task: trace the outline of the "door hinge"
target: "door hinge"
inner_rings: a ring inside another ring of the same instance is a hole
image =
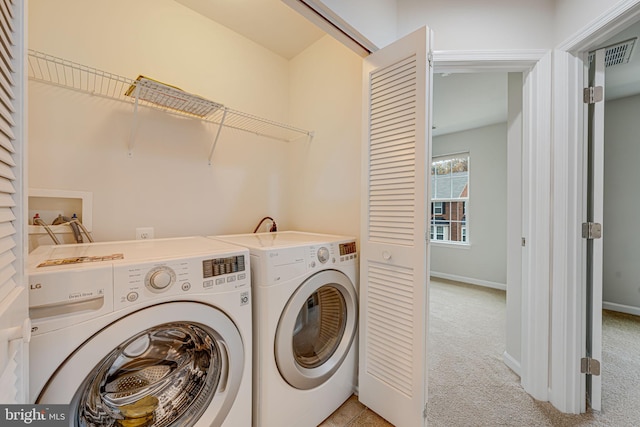
[[[433,52],[431,51],[429,51],[427,56],[429,68],[432,68],[433,66]]]
[[[428,402],[425,402],[423,413],[423,418],[425,418],[426,419],[428,414],[427,410],[427,406]]]
[[[523,237],[521,239],[521,246],[524,247],[526,246],[526,239],[527,238]]]
[[[604,90],[602,86],[598,86],[596,87],[589,87],[584,89],[583,95],[583,99],[585,104],[594,104],[603,101],[604,97]]]
[[[602,228],[601,224],[597,223],[590,222],[586,222],[582,224],[582,237],[589,240],[598,239],[602,238]]]
[[[600,362],[595,359],[585,357],[581,359],[581,373],[591,375],[600,376]]]

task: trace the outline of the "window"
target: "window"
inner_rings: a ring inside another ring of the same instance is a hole
[[[434,214],[437,215],[442,215],[443,213],[443,202],[434,202]]]
[[[432,194],[430,234],[432,240],[453,243],[468,243],[468,230],[467,226],[468,214],[467,206],[469,195],[469,153],[464,153],[451,156],[434,157],[431,170],[431,186]]]
[[[449,240],[449,227],[447,226],[439,225],[435,226],[431,225],[431,230],[430,232],[432,241],[433,240],[437,240],[442,241]]]

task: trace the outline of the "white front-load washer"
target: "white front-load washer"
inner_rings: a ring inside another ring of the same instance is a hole
[[[252,327],[249,254],[246,248],[201,237],[178,238],[65,245],[39,247],[29,255],[30,313],[32,324],[29,371],[30,401],[39,404],[70,404],[69,423],[74,426],[212,426],[251,427]]]
[[[247,247],[251,254],[254,319],[254,427],[315,427],[339,407],[355,390],[357,378],[357,345],[358,303],[357,288],[358,280],[356,240],[351,237],[295,232],[277,232],[252,234],[219,236],[213,238]]]

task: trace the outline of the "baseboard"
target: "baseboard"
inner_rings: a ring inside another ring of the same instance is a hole
[[[500,283],[488,281],[480,279],[471,278],[444,273],[436,272],[431,270],[430,274],[432,277],[455,281],[470,284],[482,286],[501,290],[506,291],[506,285]]]
[[[520,362],[516,360],[510,355],[505,351],[504,353],[503,351],[503,362],[515,373],[519,376],[520,376],[520,368],[521,370]]]
[[[640,307],[624,305],[620,304],[607,302],[603,301],[602,305],[603,309],[635,315],[640,317]]]

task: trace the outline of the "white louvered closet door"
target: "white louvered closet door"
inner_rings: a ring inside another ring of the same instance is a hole
[[[25,9],[24,0],[0,0],[0,403],[27,403],[28,365],[28,348],[26,342],[30,333],[27,320],[28,312],[27,292],[24,286],[24,247],[22,238],[24,226],[23,194],[24,118],[24,36],[23,36]]]
[[[428,266],[429,180],[431,149],[431,70],[428,60],[431,36],[428,28],[423,28],[364,59],[364,104],[363,178],[360,293],[360,348],[359,397],[361,401],[396,426],[409,427],[426,425],[427,375]]]

